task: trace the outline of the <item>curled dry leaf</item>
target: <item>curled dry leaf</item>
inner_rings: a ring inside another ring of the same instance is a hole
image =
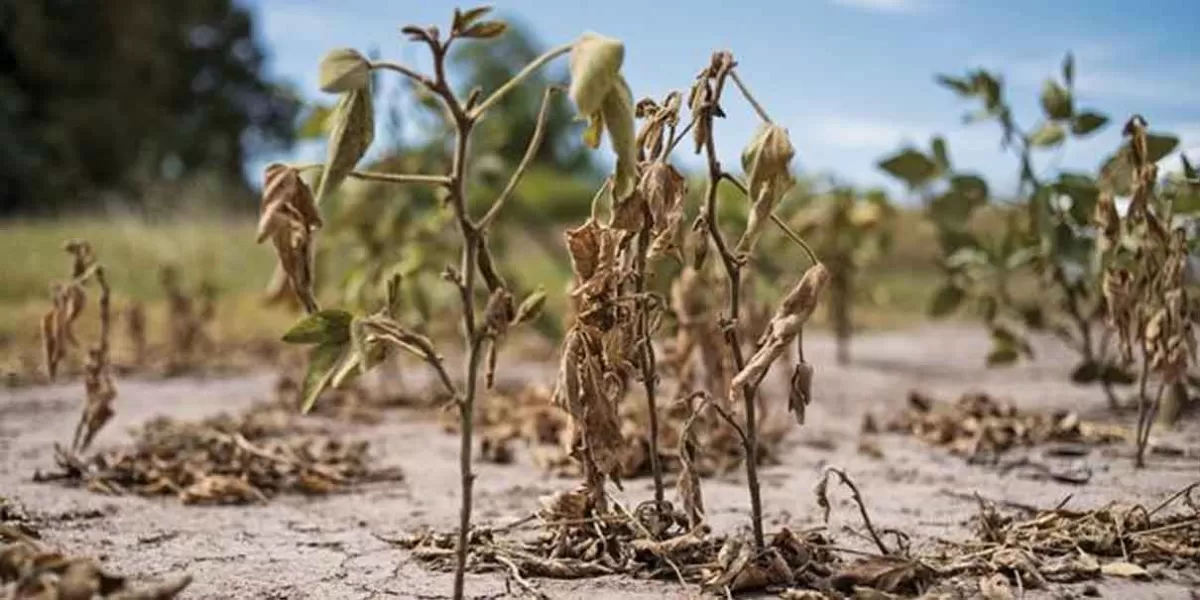
[[[367,88],[370,83],[371,66],[369,60],[358,51],[348,48],[338,48],[327,53],[320,63],[318,83],[320,90],[327,93],[344,93]]]
[[[785,129],[770,123],[764,123],[742,153],[742,162],[747,178],[747,186],[752,204],[746,228],[736,247],[739,253],[749,253],[770,221],[770,217],[781,199],[796,183],[790,172],[790,162],[796,153]]]
[[[735,375],[730,384],[730,398],[741,399],[745,386],[755,387],[763,379],[773,363],[780,357],[800,333],[806,321],[810,318],[818,303],[820,296],[830,279],[829,271],[819,263],[809,268],[799,282],[782,301],[772,317],[758,349],[740,372]]]
[[[258,244],[270,238],[275,248],[282,269],[292,290],[309,312],[316,312],[317,306],[313,290],[311,246],[312,233],[323,225],[310,190],[295,168],[279,163],[272,163],[264,170],[264,184],[257,235]]]
[[[682,260],[677,241],[680,235],[684,212],[684,198],[687,192],[685,179],[674,167],[663,162],[656,162],[649,165],[644,171],[639,182],[639,192],[647,204],[652,221],[651,232],[653,239],[647,259],[653,260],[667,254],[674,255]]]

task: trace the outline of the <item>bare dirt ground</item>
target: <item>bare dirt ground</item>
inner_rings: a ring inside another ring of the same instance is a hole
[[[382,463],[403,468],[406,479],[350,494],[322,498],[282,497],[262,507],[184,507],[172,498],[109,497],[31,480],[35,470],[53,469],[53,443],[69,441],[78,415],[81,387],[73,385],[0,392],[0,493],[46,518],[41,530],[47,541],[73,553],[100,556],[116,572],[150,578],[186,571],[195,576],[185,598],[431,598],[448,596],[452,576],[428,571],[376,536],[397,536],[426,526],[449,531],[456,525],[458,500],[457,437],[443,432],[431,418],[404,410],[389,410],[382,425],[341,426],[353,437],[368,440]],[[918,388],[948,401],[969,390],[1015,399],[1022,407],[1070,407],[1105,417],[1100,389],[1073,386],[1064,379],[1071,359],[1052,342],[1037,345],[1038,363],[991,371],[982,366],[988,340],[980,329],[929,325],[914,330],[865,335],[853,340],[854,365],[837,368],[831,339],[815,334],[806,339],[808,360],[816,366],[815,398],[805,427],[792,430],[781,463],[762,470],[764,505],[769,529],[820,525],[820,514],[812,490],[826,464],[842,466],[860,485],[876,524],[911,532],[918,547],[937,538],[963,539],[969,534],[964,524],[977,510],[974,491],[989,499],[1052,507],[1068,496],[1070,508],[1091,508],[1112,501],[1154,503],[1200,477],[1200,428],[1194,423],[1154,437],[1190,451],[1189,457],[1152,457],[1150,468],[1134,471],[1127,446],[1094,451],[1082,460],[1094,473],[1085,486],[1047,481],[1032,470],[999,471],[965,465],[963,460],[904,436],[881,436],[882,459],[858,453],[859,424],[867,409],[881,417],[902,406],[910,389]],[[117,416],[95,441],[95,449],[125,442],[128,428],[160,414],[189,419],[242,408],[271,396],[275,376],[267,374],[230,380],[118,381]],[[512,465],[479,464],[476,488],[477,522],[501,523],[527,515],[537,507],[537,498],[571,486],[573,482],[542,473],[521,453]],[[700,598],[700,591],[670,583],[604,578],[578,581],[535,580],[541,590],[553,598]],[[747,522],[746,493],[739,474],[705,481],[705,503],[716,530],[731,530]],[[1107,598],[1198,598],[1200,583],[1194,574],[1174,574],[1147,584],[1104,579],[1096,587]],[[840,540],[854,540],[842,527],[860,525],[844,488],[835,488],[831,531]],[[474,597],[501,597],[507,591],[503,576],[468,576],[468,593]],[[1030,598],[1078,597],[1084,591],[1077,584],[1029,593]],[[651,497],[649,479],[626,482],[625,496],[637,500]],[[551,384],[552,372],[532,367],[521,374]],[[781,403],[778,377],[768,377]]]

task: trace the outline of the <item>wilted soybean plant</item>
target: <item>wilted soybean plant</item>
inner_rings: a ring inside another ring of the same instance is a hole
[[[620,70],[624,49],[617,41],[595,37],[587,46],[580,44],[572,61],[572,98],[589,123],[585,141],[595,147],[601,126],[609,132],[617,159],[616,172],[597,196],[597,206],[607,191],[611,200],[609,222],[603,225],[596,215],[566,235],[577,280],[573,293],[576,318],[564,341],[555,401],[572,415],[578,430],[577,454],[582,462],[592,510],[604,511],[604,483],[614,470],[621,439],[616,409],[627,374],[640,372],[654,420],[656,367],[650,337],[657,304],[646,294],[647,260],[662,254],[678,256],[685,181],[669,162],[671,151],[691,132],[695,153],[706,155],[708,176],[704,202],[691,230],[704,241],[693,244],[692,267],[697,268],[707,260],[709,245],[716,247],[727,281],[727,314],[720,325],[736,371],[728,389],[703,391],[693,395],[706,398],[701,407],[712,407],[736,429],[743,443],[756,548],[764,547],[757,467],[757,390],[770,367],[794,341],[800,358],[793,371],[790,405],[800,423],[810,394],[813,368],[802,359],[801,332],[830,276],[805,244],[773,214],[782,197],[796,184],[789,167],[795,153],[785,129],[771,122],[737,76],[732,54],[717,51],[695,80],[686,100],[693,119],[677,136],[678,115],[683,94],[670,93],[661,104],[645,99],[635,107]],[[739,323],[743,268],[762,234],[772,221],[808,252],[813,264],[779,306],[747,359]],[[746,184],[720,166],[712,133],[716,117],[725,116],[719,104],[723,89],[731,78],[756,109],[763,122],[742,154]],[[731,244],[717,219],[717,186],[727,180],[751,198],[750,216],[735,246]],[[685,463],[685,472],[680,476],[681,497],[690,522],[696,523],[700,516],[699,487]],[[661,505],[663,494],[660,469],[654,464],[656,502]],[[657,454],[657,421],[650,421],[651,455]],[[739,425],[729,409],[741,398],[744,421]],[[634,115],[646,120],[638,134],[634,135]]]
[[[424,44],[432,54],[433,75],[423,74],[396,62],[369,60],[356,50],[343,48],[330,52],[320,64],[320,89],[341,95],[334,112],[326,160],[315,196],[300,175],[305,168],[275,163],[266,168],[258,241],[272,240],[289,284],[308,314],[283,337],[288,342],[314,345],[302,387],[303,409],[308,411],[321,392],[379,364],[395,349],[411,352],[429,364],[457,403],[462,421],[460,459],[462,496],[453,597],[461,598],[471,518],[473,421],[479,374],[486,350],[489,375],[495,370],[497,346],[510,327],[531,318],[540,305],[541,295],[533,294],[515,308],[513,294],[498,273],[487,244],[487,232],[511,196],[542,140],[549,99],[558,89],[551,86],[544,93],[537,126],[525,154],[505,188],[482,216],[468,214],[466,184],[471,160],[470,141],[475,127],[500,99],[543,65],[585,43],[591,36],[583,36],[579,42],[554,47],[530,63],[511,80],[488,95],[476,88],[464,97],[452,89],[446,73],[447,56],[453,45],[499,37],[507,28],[502,21],[483,20],[490,10],[489,6],[455,11],[452,26],[444,37],[437,27],[406,26],[401,30],[411,40]],[[349,177],[406,185],[431,185],[443,192],[445,205],[453,212],[462,243],[460,265],[447,267],[442,275],[458,290],[462,307],[461,332],[465,353],[463,383],[455,383],[431,341],[395,320],[398,280],[390,281],[386,305],[372,315],[355,315],[339,309],[321,309],[313,291],[312,249],[315,232],[323,225],[317,207]],[[410,79],[437,98],[454,133],[453,151],[445,174],[405,174],[355,171],[355,167],[373,141],[375,120],[370,87],[374,71],[390,71]],[[618,180],[633,166],[619,160]],[[601,118],[597,112],[588,131],[596,131]],[[486,297],[480,291],[480,278],[487,289]],[[586,82],[572,82],[573,87],[590,85]]]
[[[1173,190],[1184,194],[1158,193],[1158,169],[1153,159],[1146,121],[1136,114],[1122,130],[1129,141],[1116,156],[1123,165],[1110,169],[1095,209],[1094,222],[1100,233],[1098,252],[1103,270],[1101,290],[1106,306],[1108,323],[1118,334],[1121,361],[1130,366],[1140,357],[1138,372],[1138,421],[1136,431],[1136,467],[1143,467],[1145,450],[1166,390],[1184,383],[1197,354],[1194,324],[1200,315],[1188,290],[1188,259],[1195,242],[1180,223],[1179,209],[1196,194],[1196,173],[1184,158],[1186,188]],[[1130,202],[1124,219],[1117,212],[1114,188],[1124,187],[1113,177],[1123,172],[1130,185]],[[1151,376],[1158,378],[1155,393],[1148,391]]]

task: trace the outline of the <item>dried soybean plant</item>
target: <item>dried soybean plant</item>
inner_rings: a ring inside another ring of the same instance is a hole
[[[693,114],[692,132],[695,152],[704,154],[707,160],[707,185],[696,227],[705,229],[717,252],[726,277],[727,313],[721,324],[736,373],[730,382],[727,398],[732,403],[742,399],[743,423],[739,433],[743,439],[755,548],[764,548],[760,493],[757,473],[758,429],[756,410],[758,388],[773,364],[795,343],[797,355],[790,382],[789,407],[800,424],[804,422],[805,408],[810,401],[813,367],[804,360],[802,344],[803,326],[815,309],[831,276],[804,241],[775,216],[774,211],[784,196],[796,183],[790,171],[790,163],[795,153],[785,128],[773,123],[738,76],[734,58],[730,52],[715,52],[710,62],[698,75],[689,93],[689,106]],[[738,318],[740,314],[743,268],[769,221],[773,221],[806,252],[812,264],[775,310],[749,358],[745,357]],[[718,160],[713,133],[715,119],[724,116],[720,103],[726,83],[732,80],[763,122],[741,155],[747,178],[745,184],[723,169]],[[745,193],[751,203],[749,218],[736,246],[731,247],[718,220],[718,185],[726,180]]]
[[[1188,231],[1177,224],[1173,205],[1166,196],[1156,193],[1158,169],[1150,153],[1146,121],[1138,114],[1127,122],[1123,132],[1130,140],[1119,155],[1132,167],[1131,197],[1124,219],[1118,214],[1112,186],[1106,185],[1097,204],[1094,218],[1101,235],[1098,247],[1103,265],[1102,288],[1109,326],[1115,329],[1119,338],[1120,357],[1127,366],[1140,359],[1138,382],[1138,419],[1136,433],[1136,465],[1142,468],[1150,432],[1167,388],[1186,381],[1188,370],[1196,361],[1196,340],[1193,325],[1197,317],[1196,307],[1186,285],[1189,251]],[[1155,392],[1149,393],[1151,377],[1158,379]]]
[[[401,31],[409,39],[427,46],[432,56],[433,75],[422,74],[399,63],[369,59],[354,49],[342,48],[329,52],[320,64],[320,89],[341,96],[334,113],[326,160],[315,195],[300,175],[303,168],[275,163],[266,168],[258,241],[272,240],[288,284],[308,314],[284,336],[285,341],[313,345],[303,386],[304,410],[309,409],[323,390],[335,386],[381,363],[392,350],[404,350],[413,353],[434,368],[440,382],[455,399],[462,420],[460,458],[462,501],[456,553],[455,598],[461,598],[471,516],[473,428],[479,373],[485,357],[489,373],[495,370],[497,347],[509,328],[533,317],[540,300],[535,293],[515,307],[514,296],[496,270],[487,241],[488,230],[510,198],[541,143],[554,86],[545,90],[533,138],[508,184],[482,216],[469,215],[466,185],[471,159],[469,150],[472,133],[491,107],[543,65],[574,50],[571,72],[580,73],[582,57],[613,64],[613,48],[599,36],[585,34],[577,42],[552,48],[528,64],[522,71],[489,95],[477,88],[464,97],[453,90],[446,74],[447,57],[453,45],[497,38],[507,29],[502,21],[486,20],[489,6],[455,11],[452,25],[445,35],[436,27],[405,26]],[[461,264],[447,267],[442,276],[456,287],[461,298],[464,369],[462,384],[451,378],[431,341],[395,320],[398,280],[390,280],[386,306],[374,314],[358,316],[343,310],[321,309],[313,289],[313,248],[315,232],[323,225],[317,206],[349,177],[405,185],[431,185],[443,193],[443,205],[453,211],[461,241]],[[374,141],[375,117],[370,88],[376,71],[391,71],[409,79],[439,101],[455,138],[446,174],[405,174],[355,171],[356,166]],[[584,69],[593,78],[571,81],[577,97],[587,96],[588,136],[595,138],[603,127],[632,138],[632,103],[595,91],[606,86],[608,69]],[[632,156],[620,156],[618,161],[615,191],[625,195],[634,184]],[[486,285],[486,301],[479,296],[480,278]],[[600,45],[603,56],[582,50]],[[616,48],[618,69],[624,49]]]
[[[112,405],[117,393],[111,377],[110,352],[110,338],[112,321],[110,291],[103,266],[97,263],[94,250],[88,242],[81,240],[71,240],[63,247],[73,257],[72,278],[67,282],[53,284],[53,308],[42,317],[41,332],[47,369],[50,379],[54,379],[69,347],[78,346],[79,342],[75,336],[74,324],[85,308],[87,299],[85,285],[94,281],[99,288],[99,334],[95,345],[88,349],[84,367],[85,404],[72,440],[71,451],[73,456],[85,451],[101,428],[111,419],[114,413]]]

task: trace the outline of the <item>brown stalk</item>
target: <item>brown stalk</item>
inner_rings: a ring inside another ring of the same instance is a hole
[[[733,66],[732,56],[714,56],[714,62],[720,61],[712,76],[714,82],[712,93],[697,120],[708,134],[703,138],[703,149],[706,157],[708,176],[704,206],[702,212],[709,235],[719,253],[728,283],[727,316],[723,325],[726,341],[734,360],[735,370],[740,372],[745,366],[737,322],[737,318],[740,313],[741,271],[743,262],[733,254],[717,222],[717,191],[721,180],[726,178],[717,157],[712,131],[713,123],[725,81]],[[743,387],[745,419],[744,438],[745,461],[751,508],[752,529],[756,548],[760,551],[765,545],[762,520],[762,511],[757,466],[757,446],[756,385],[748,384]]]
[[[665,491],[658,447],[659,426],[656,394],[657,380],[657,362],[650,329],[650,317],[646,299],[642,298],[646,287],[647,258],[652,240],[652,216],[648,206],[643,206],[643,223],[638,234],[634,269],[635,285],[635,295],[640,298],[637,302],[638,312],[637,336],[640,341],[641,357],[640,362],[649,415],[648,432],[650,451],[650,461],[654,484],[655,506],[662,509],[664,505]]]

